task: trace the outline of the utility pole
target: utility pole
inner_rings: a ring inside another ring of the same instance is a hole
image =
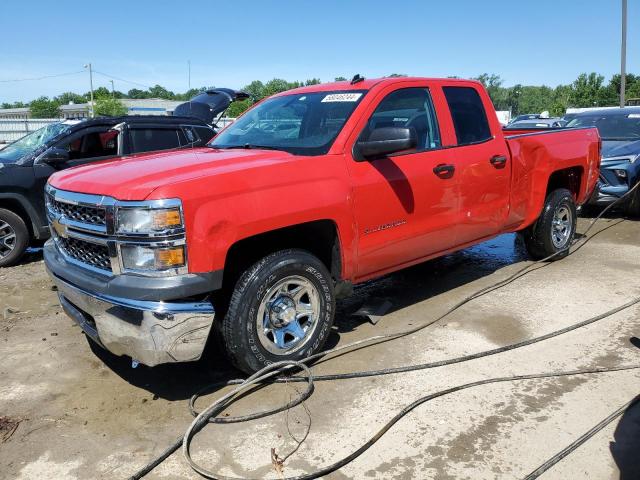
[[[112,80],[110,80],[111,85],[112,89],[112,98],[115,98],[114,85],[114,81]]]
[[[191,88],[191,67],[190,60],[188,60],[188,90],[192,89]]]
[[[624,108],[625,104],[626,72],[626,58],[627,24],[627,0],[622,0],[622,28],[621,51],[621,75],[620,98],[620,108]]]
[[[89,63],[84,65],[85,68],[88,68],[90,80],[90,117],[94,119],[94,94],[92,76],[92,65],[93,64]]]

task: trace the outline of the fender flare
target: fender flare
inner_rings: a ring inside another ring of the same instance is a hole
[[[17,193],[1,192],[0,195],[0,206],[3,200],[11,200],[17,202],[25,212],[28,218],[26,218],[31,225],[31,232],[34,238],[39,239],[48,238],[48,226],[44,223],[40,221],[44,219],[44,214],[40,215],[28,200],[22,195]],[[14,212],[22,216],[21,212]]]

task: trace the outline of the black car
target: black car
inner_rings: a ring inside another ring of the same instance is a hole
[[[230,89],[220,88],[204,91],[187,102],[177,106],[173,116],[138,116],[104,117],[87,120],[68,120],[51,124],[28,135],[0,150],[0,267],[9,266],[16,263],[33,240],[42,240],[49,237],[44,206],[44,188],[48,178],[55,171],[101,160],[127,155],[162,150],[203,146],[216,134],[216,123],[232,102],[249,98],[248,94]]]
[[[592,205],[607,205],[617,200],[625,194],[640,181],[640,107],[625,107],[621,108],[598,109],[587,111],[578,114],[568,123],[567,127],[589,127],[594,126],[598,129],[602,142],[602,156],[600,170],[600,176],[595,191],[588,203]],[[622,205],[628,215],[636,217],[640,216],[640,190],[636,190]]]

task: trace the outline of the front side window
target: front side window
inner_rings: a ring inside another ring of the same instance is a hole
[[[440,136],[436,118],[429,92],[427,88],[405,88],[390,93],[382,100],[371,116],[365,128],[360,136],[359,141],[367,141],[372,131],[379,128],[390,127],[410,128],[415,131],[417,139],[416,151],[422,151],[437,148],[441,146]]]
[[[319,155],[326,154],[353,111],[365,95],[365,91],[330,91],[288,95],[270,98],[250,110],[213,139],[209,146],[222,149],[235,148],[262,148],[280,150],[299,155]]]
[[[72,138],[57,145],[57,148],[66,149],[69,153],[69,159],[74,160],[103,157],[108,156],[115,156],[117,153],[117,144],[119,131],[107,127],[103,130],[97,129],[93,129],[83,134],[73,136]]]
[[[478,92],[474,88],[468,87],[442,87],[451,113],[457,138],[458,145],[463,145],[485,141],[492,137],[485,110]]]
[[[137,153],[178,148],[181,146],[181,140],[177,129],[140,128],[134,128],[130,130],[131,147],[132,153]]]

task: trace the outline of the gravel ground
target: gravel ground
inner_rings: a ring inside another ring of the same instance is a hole
[[[179,436],[192,420],[187,409],[188,398],[205,383],[239,376],[216,351],[197,363],[132,369],[129,360],[115,357],[91,345],[59,307],[38,251],[29,254],[21,265],[0,272],[0,478],[49,479],[126,478]],[[522,478],[619,407],[640,393],[640,371],[628,371],[487,385],[441,397],[412,411],[361,457],[326,479],[390,478],[485,479]],[[599,223],[595,230],[604,229],[589,244],[567,259],[543,267],[503,288],[477,299],[435,325],[412,336],[321,362],[313,370],[321,374],[421,363],[489,349],[530,338],[576,323],[640,296],[640,223],[610,218]],[[308,438],[284,466],[284,476],[304,473],[333,462],[361,445],[405,405],[426,394],[463,383],[497,376],[640,364],[640,350],[634,336],[640,337],[640,307],[632,307],[602,321],[538,344],[470,362],[392,376],[318,383],[312,397],[306,402],[312,421]],[[529,262],[515,235],[505,235],[481,245],[357,287],[354,296],[340,303],[331,346],[403,329],[439,315],[464,296],[507,276]],[[202,464],[225,475],[279,478],[270,463],[271,447],[282,456],[296,445],[291,435],[302,437],[309,419],[301,406],[289,413],[289,430],[284,413],[251,423],[207,427],[193,442],[194,457]],[[630,480],[640,478],[640,404],[619,418],[542,476],[546,479],[589,478]],[[226,413],[236,415],[286,402],[294,392],[291,384],[267,387],[233,405]],[[197,478],[178,451],[146,478],[154,479]],[[364,304],[386,299],[393,304],[376,326],[353,314]],[[201,399],[200,409],[222,392],[218,391]],[[578,230],[584,230],[588,221],[582,218]]]

